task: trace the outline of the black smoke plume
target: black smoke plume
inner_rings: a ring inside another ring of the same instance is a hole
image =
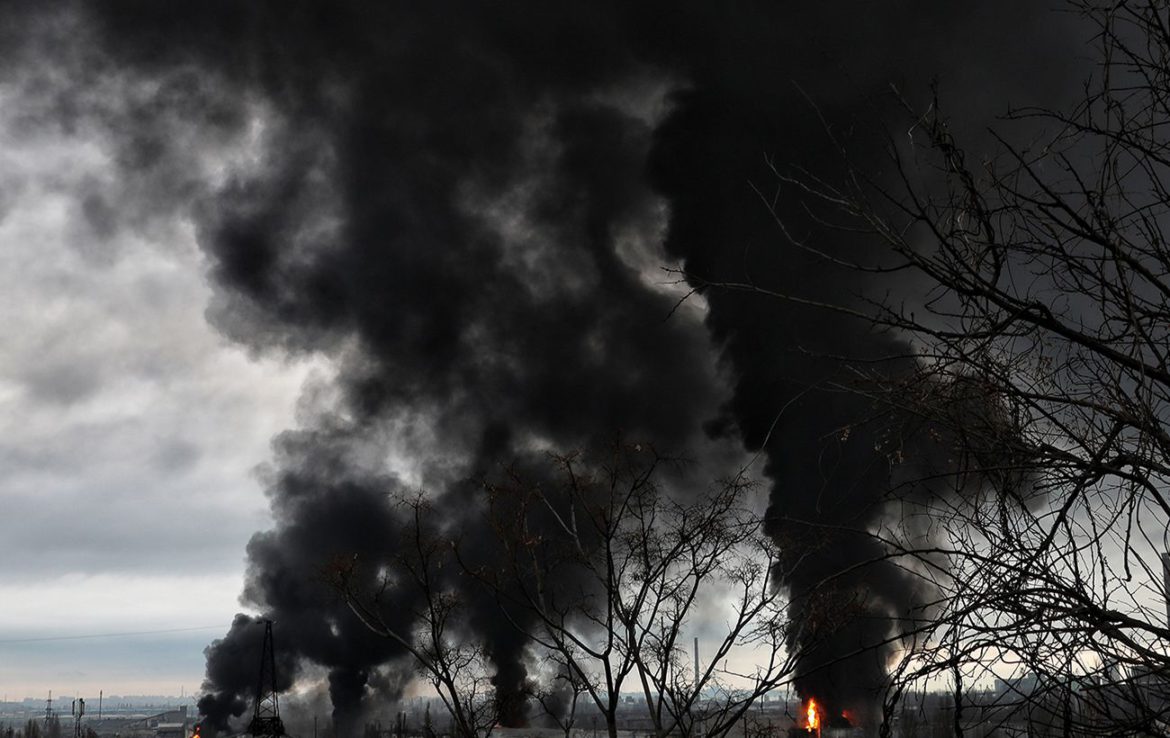
[[[258,669],[260,663],[263,640],[263,620],[240,614],[235,617],[228,633],[224,637],[213,642],[206,650],[207,654],[219,654],[218,658],[208,660],[207,681],[221,686],[218,691],[205,694],[198,702],[198,708],[204,719],[207,735],[214,735],[216,731],[227,729],[231,720],[245,715],[253,706],[253,702],[260,687]],[[299,664],[287,650],[276,650],[276,690],[281,691],[289,689],[297,676]]]
[[[301,427],[279,437],[268,486],[275,524],[250,542],[246,601],[273,619],[287,658],[326,667],[339,734],[350,734],[375,672],[401,655],[393,644],[367,633],[314,576],[325,560],[355,554],[376,565],[392,556],[396,521],[387,492],[422,483],[455,518],[474,519],[479,477],[544,448],[566,450],[606,444],[618,433],[694,456],[729,459],[735,446],[763,451],[771,486],[770,533],[793,554],[815,551],[783,584],[810,619],[825,602],[807,597],[819,582],[835,576],[833,593],[873,616],[844,624],[802,664],[801,689],[835,706],[864,711],[876,699],[890,652],[879,648],[840,667],[821,664],[889,635],[888,622],[915,600],[911,582],[893,567],[840,575],[878,553],[863,537],[824,536],[824,527],[866,528],[878,518],[890,471],[871,433],[839,431],[867,411],[860,399],[829,390],[843,355],[863,359],[905,353],[904,345],[834,313],[739,292],[703,290],[703,315],[662,284],[661,263],[678,263],[697,288],[709,282],[746,282],[811,301],[846,304],[873,287],[856,274],[834,269],[785,240],[753,188],[774,185],[768,162],[817,170],[837,162],[824,125],[853,130],[857,164],[881,168],[891,83],[921,101],[930,78],[939,77],[963,122],[976,128],[1008,103],[1060,88],[1065,28],[1036,4],[1014,2],[644,2],[507,3],[106,0],[77,6],[103,53],[99,69],[145,85],[139,113],[119,135],[128,191],[136,198],[190,202],[217,294],[208,316],[225,335],[258,352],[323,353],[336,361],[337,377],[306,398]],[[216,186],[161,190],[133,185],[181,170],[190,126],[242,136],[259,119],[262,143],[259,159]],[[248,625],[239,619],[227,637],[209,647],[206,714],[222,726],[250,696],[239,646]],[[510,704],[523,704],[525,643],[500,618],[477,620],[498,669],[497,688]],[[799,238],[813,229],[798,200],[787,195],[776,204]],[[872,244],[845,240],[832,245],[843,256],[859,255]],[[522,723],[524,709],[514,709],[505,722]]]

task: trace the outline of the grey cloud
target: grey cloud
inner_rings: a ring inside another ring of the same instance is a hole
[[[20,378],[29,392],[33,401],[67,405],[89,397],[101,388],[103,380],[99,368],[79,358],[72,360],[66,358],[58,363],[40,362],[21,371]]]
[[[181,439],[169,439],[158,443],[157,447],[150,457],[153,466],[161,472],[171,474],[181,472],[189,469],[197,463],[203,454],[200,448],[194,443]]]
[[[0,110],[0,185],[9,211],[0,224],[0,470],[0,536],[7,548],[0,579],[48,579],[74,573],[239,572],[244,543],[262,519],[263,500],[251,469],[265,456],[271,434],[290,419],[303,370],[290,364],[255,364],[212,332],[202,316],[209,293],[190,229],[171,211],[147,214],[140,194],[116,187],[118,150],[92,111],[75,110],[70,125],[36,126],[23,119],[56,93],[67,99],[77,82],[69,77],[70,61],[48,56],[36,70],[5,68],[15,94]],[[187,179],[204,176],[200,167],[215,160],[216,150],[202,139],[189,151]],[[135,186],[165,188],[168,197],[192,191],[166,174]],[[221,518],[216,526],[198,525],[199,519]],[[32,89],[37,76],[50,87]]]

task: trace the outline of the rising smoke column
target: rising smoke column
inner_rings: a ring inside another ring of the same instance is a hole
[[[678,295],[663,291],[640,273],[648,235],[661,225],[660,207],[642,176],[651,123],[621,96],[651,75],[614,32],[612,14],[530,8],[509,17],[440,4],[292,6],[283,3],[205,6],[178,21],[154,4],[122,3],[103,20],[129,62],[162,72],[195,61],[204,74],[221,76],[224,96],[259,96],[268,107],[266,160],[250,175],[229,182],[197,206],[201,244],[208,252],[219,294],[210,316],[226,335],[258,350],[329,351],[340,370],[328,408],[279,440],[269,486],[276,525],[250,543],[246,599],[276,621],[282,645],[328,670],[337,730],[349,734],[371,670],[397,656],[392,642],[375,640],[313,579],[314,565],[351,551],[375,566],[393,551],[395,522],[387,497],[399,484],[376,451],[398,429],[418,429],[421,478],[453,515],[474,515],[472,495],[480,475],[542,447],[568,449],[608,444],[618,432],[682,452],[701,439],[701,421],[715,412],[723,392],[703,329],[686,311],[667,321]],[[497,666],[497,685],[511,725],[523,721],[524,643],[507,623],[491,616],[474,619]],[[234,655],[213,647],[209,652],[209,689],[233,705],[236,685],[213,680],[219,661]]]
[[[797,687],[805,697],[814,696],[836,716],[842,709],[871,722],[896,643],[881,645],[893,634],[892,623],[925,598],[919,583],[892,564],[878,562],[884,549],[870,538],[842,531],[870,531],[884,513],[892,473],[887,441],[877,429],[856,424],[871,413],[869,401],[838,389],[852,380],[839,359],[885,360],[870,366],[892,378],[912,371],[909,348],[895,336],[877,334],[852,317],[809,305],[819,303],[866,309],[856,298],[889,288],[865,274],[836,267],[781,237],[762,198],[752,201],[748,181],[771,197],[776,185],[769,168],[823,175],[841,167],[838,142],[847,141],[852,164],[879,177],[889,165],[883,121],[893,120],[890,84],[925,108],[930,76],[941,77],[960,130],[972,135],[1012,100],[1057,103],[1070,88],[1058,61],[1075,36],[1045,11],[999,2],[964,8],[926,3],[890,3],[868,13],[846,3],[805,4],[764,27],[776,44],[750,45],[747,53],[707,55],[688,71],[693,86],[677,94],[672,112],[656,130],[650,170],[657,188],[672,204],[667,248],[698,281],[750,284],[795,300],[766,299],[733,290],[710,290],[707,326],[735,373],[733,398],[725,407],[726,425],[735,428],[749,448],[766,452],[766,475],[773,480],[767,530],[792,559],[777,566],[793,598],[794,618],[804,622],[807,653],[799,665]],[[790,235],[851,263],[880,262],[871,241],[824,233],[804,211],[808,198],[791,186],[774,203]],[[1014,87],[1012,68],[1034,75],[1027,90]],[[801,86],[774,85],[781,76]]]
[[[750,184],[772,185],[764,156],[817,169],[836,159],[797,81],[832,123],[869,127],[884,114],[889,81],[919,92],[934,73],[960,88],[958,113],[984,119],[1002,105],[1006,82],[1050,88],[1060,72],[1030,64],[1028,53],[1058,46],[1050,15],[1002,0],[970,8],[932,2],[747,3],[731,9],[703,3],[363,3],[109,0],[76,8],[90,20],[114,72],[162,85],[143,119],[120,134],[128,182],[182,160],[174,130],[201,124],[243,136],[259,117],[264,154],[248,171],[189,197],[217,292],[208,316],[225,335],[256,351],[328,354],[339,366],[335,382],[306,400],[301,427],[279,437],[268,487],[276,524],[250,543],[246,600],[277,621],[281,640],[298,658],[327,667],[338,726],[351,726],[373,671],[399,656],[394,646],[363,631],[311,576],[330,556],[355,553],[375,564],[393,554],[396,519],[386,495],[404,484],[385,451],[395,445],[412,459],[415,476],[457,517],[476,509],[477,478],[533,451],[605,445],[619,432],[677,452],[724,457],[737,444],[764,451],[771,489],[770,532],[790,553],[817,552],[783,583],[800,603],[817,582],[877,553],[859,539],[822,536],[823,526],[865,527],[876,521],[889,480],[886,462],[864,430],[843,439],[838,431],[867,410],[856,399],[824,389],[840,369],[830,356],[869,358],[905,352],[895,340],[821,310],[708,289],[705,327],[686,309],[667,320],[677,297],[646,276],[667,250],[696,280],[747,282],[814,300],[843,303],[871,286],[785,244]],[[820,662],[885,637],[884,617],[906,610],[916,593],[895,569],[873,568],[837,583],[844,597],[862,594],[874,619],[858,620],[802,666],[801,688],[833,705],[864,709],[884,675],[886,652],[878,650],[840,670],[816,669]],[[483,634],[499,668],[498,690],[513,698],[525,689],[523,642],[493,619],[482,618]],[[208,686],[219,705],[237,705],[242,692],[220,666],[235,657],[230,636],[208,650]],[[884,143],[864,135],[854,143],[860,165],[878,165]],[[809,228],[796,201],[779,202],[799,231]],[[857,254],[865,243],[839,243],[842,253]]]

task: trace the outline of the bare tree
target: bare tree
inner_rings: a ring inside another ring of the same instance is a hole
[[[542,713],[547,716],[564,734],[566,738],[570,738],[578,717],[578,709],[582,696],[587,694],[589,686],[580,674],[571,669],[562,669],[559,659],[546,657],[545,662],[553,668],[554,672],[549,679],[544,680],[535,687],[533,697],[539,705]]]
[[[378,572],[373,590],[365,584],[368,580],[358,574],[358,559],[335,562],[329,572],[333,585],[364,624],[374,632],[400,644],[413,659],[422,677],[435,689],[451,719],[454,733],[461,738],[487,738],[498,723],[498,706],[491,680],[491,662],[481,642],[473,634],[466,621],[469,615],[467,601],[450,576],[456,569],[452,540],[435,528],[429,518],[430,505],[422,495],[398,501],[408,512],[399,531],[387,533],[398,535],[402,543],[394,560]],[[402,609],[410,609],[405,618]]]
[[[515,717],[515,704],[501,705],[495,683],[499,669],[481,634],[486,621],[512,629],[526,644],[531,666],[524,689],[530,717],[534,708],[569,738],[583,709],[596,710],[612,738],[623,724],[635,724],[657,736],[725,736],[746,726],[749,709],[769,692],[789,687],[801,655],[832,633],[846,610],[791,622],[789,598],[776,583],[800,556],[781,556],[776,542],[766,534],[754,485],[742,475],[693,490],[694,473],[675,474],[663,467],[674,465],[645,444],[617,444],[603,456],[559,455],[508,470],[503,481],[486,485],[485,513],[454,520],[447,509],[438,512],[424,494],[398,501],[404,511],[393,554],[373,573],[355,558],[336,561],[328,570],[332,584],[368,629],[399,644],[442,699],[457,735],[468,738],[488,736],[506,711]],[[692,656],[690,636],[703,635],[702,657]],[[476,526],[474,537],[460,534],[463,524]]]
[[[868,300],[866,308],[838,307],[908,340],[910,370],[890,372],[855,363],[855,380],[839,388],[871,396],[898,485],[889,495],[901,512],[890,525],[870,531],[935,593],[906,632],[906,654],[893,673],[887,715],[912,686],[945,680],[953,691],[954,733],[978,723],[1062,735],[1133,731],[1164,734],[1170,721],[1170,632],[1162,564],[1170,515],[1170,271],[1170,20],[1166,3],[1149,0],[1101,4],[1082,0],[1069,5],[1093,26],[1098,65],[1078,104],[1067,110],[1014,110],[994,136],[999,154],[978,161],[954,134],[937,95],[924,114],[910,107],[905,134],[889,139],[898,182],[875,178],[851,165],[848,141],[838,140],[844,176],[776,170],[786,197],[802,197],[817,220],[884,242],[881,258],[848,266],[872,274],[874,285],[893,273],[922,290],[916,301]],[[829,245],[782,225],[794,244],[842,265]],[[995,699],[972,698],[969,686],[999,679]],[[1032,137],[1027,145],[1012,143],[1013,126]]]
[[[494,523],[506,554],[498,567],[468,567],[495,595],[503,614],[575,684],[605,719],[609,736],[616,736],[624,691],[640,693],[638,713],[655,735],[726,735],[757,699],[790,678],[797,652],[784,649],[789,630],[785,600],[770,579],[778,559],[775,545],[763,535],[760,516],[749,506],[750,485],[742,476],[701,492],[662,489],[656,475],[663,460],[645,445],[618,445],[605,460],[566,456],[553,457],[556,473],[536,481],[514,473],[508,483],[492,486]],[[704,639],[705,654],[697,664],[688,652],[686,635],[699,627],[701,619],[718,634]]]

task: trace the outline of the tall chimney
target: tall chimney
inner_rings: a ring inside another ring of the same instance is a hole
[[[698,685],[700,677],[699,652],[699,640],[696,636],[694,639],[694,668],[696,685]],[[1170,569],[1165,569],[1165,567],[1170,566],[1170,554],[1163,554],[1164,569],[1166,570],[1167,582],[1170,583]],[[1168,602],[1168,612],[1170,612],[1170,602]]]
[[[1161,558],[1162,558],[1164,582],[1164,596],[1166,600],[1167,618],[1167,627],[1170,627],[1170,551],[1162,553]]]

